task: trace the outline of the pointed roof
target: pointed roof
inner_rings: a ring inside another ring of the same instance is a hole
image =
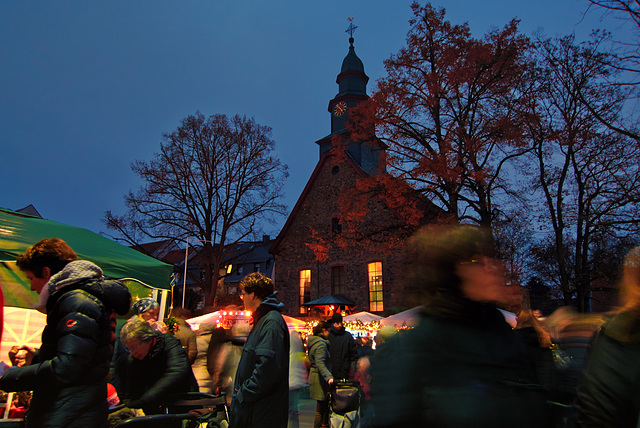
[[[355,49],[353,44],[354,38],[350,36],[349,41],[350,45],[348,54],[344,59],[342,65],[341,72],[352,71],[359,71],[364,73],[364,67],[363,63],[355,53]]]
[[[366,91],[366,86],[369,78],[365,73],[363,63],[357,55],[353,44],[354,38],[350,36],[349,41],[350,45],[348,54],[346,56],[343,61],[340,74],[336,77],[336,82],[339,86],[339,92],[336,96],[336,98],[346,95],[354,95],[367,96]]]
[[[301,194],[293,208],[280,232],[272,244],[269,251],[272,254],[277,254],[279,245],[287,234],[299,212],[306,201],[317,180],[322,168],[329,160],[331,158],[335,156],[335,151],[333,150],[323,154],[320,159]],[[363,177],[367,176],[367,174],[349,155],[345,156],[346,162],[352,166],[357,173]]]

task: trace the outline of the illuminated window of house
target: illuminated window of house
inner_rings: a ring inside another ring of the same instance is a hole
[[[368,264],[368,275],[370,311],[383,311],[383,293],[382,270],[382,262],[374,262]]]
[[[311,270],[301,270],[299,273],[299,294],[300,314],[305,314],[306,310],[303,304],[310,301],[311,281]]]
[[[227,266],[227,270],[226,272],[227,274],[231,274],[233,269],[233,265],[231,264]]]
[[[254,272],[260,272],[260,263],[254,263]]]
[[[336,266],[331,268],[331,289],[332,294],[344,294],[345,278],[345,271],[344,266]]]

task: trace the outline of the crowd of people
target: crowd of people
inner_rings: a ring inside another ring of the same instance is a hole
[[[364,399],[359,409],[358,426],[376,428],[408,426],[451,427],[637,427],[640,421],[640,247],[632,250],[624,261],[621,285],[621,307],[617,312],[599,316],[578,314],[567,306],[545,317],[529,308],[520,288],[507,284],[502,264],[497,260],[490,233],[475,226],[421,229],[407,245],[406,296],[423,305],[416,328],[399,331],[391,326],[382,327],[372,342],[368,337],[355,337],[346,330],[340,312],[316,324],[308,337],[287,328],[272,280],[259,272],[247,275],[239,284],[245,309],[253,313],[251,324],[234,324],[229,331],[204,322],[193,331],[187,321],[190,312],[179,308],[162,321],[158,302],[148,297],[134,302],[125,284],[104,277],[98,265],[79,259],[66,242],[55,238],[39,241],[16,261],[40,297],[37,308],[48,315],[40,349],[14,348],[9,354],[12,364],[0,378],[0,391],[31,391],[24,416],[26,427],[108,427],[110,408],[135,409],[134,414],[162,414],[168,406],[191,391],[224,396],[230,412],[229,427],[300,427],[300,401],[304,396],[316,401],[314,428],[331,427],[331,391],[344,380],[357,381]],[[500,307],[518,308],[517,326],[508,324]],[[118,333],[116,318],[129,316]]]

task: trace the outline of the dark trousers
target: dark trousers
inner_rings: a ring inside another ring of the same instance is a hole
[[[329,426],[329,404],[327,400],[323,401],[317,401],[315,417],[314,422],[314,428],[323,428]]]

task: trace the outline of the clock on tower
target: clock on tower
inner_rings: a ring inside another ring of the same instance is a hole
[[[344,114],[347,110],[347,104],[343,101],[342,101],[335,104],[333,112],[335,116],[340,116]]]

